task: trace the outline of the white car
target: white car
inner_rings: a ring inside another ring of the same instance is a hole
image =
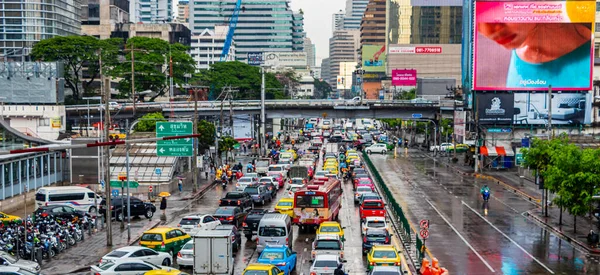
[[[345,104],[350,105],[360,105],[362,101],[361,97],[357,96],[349,100],[347,100],[346,99]]]
[[[429,151],[440,151],[444,152],[448,149],[454,148],[452,143],[442,143],[439,145],[430,146]]]
[[[3,251],[0,251],[0,266],[10,266],[19,268],[22,270],[26,270],[35,274],[39,273],[41,269],[40,265],[36,262],[28,260],[22,259],[18,259],[12,256],[8,253]]]
[[[32,272],[28,270],[21,267],[13,266],[9,266],[11,265],[7,266],[0,266],[0,274],[15,275],[36,275],[40,274],[38,270],[38,272]]]
[[[184,245],[177,255],[177,264],[178,264],[180,268],[189,267],[193,267],[194,263],[194,244],[193,239],[191,239]]]
[[[183,217],[177,226],[183,230],[184,232],[189,233],[194,231],[205,230],[212,230],[222,223],[219,220],[210,215],[206,214],[198,214],[194,215],[191,215]]]
[[[338,266],[341,262],[338,255],[316,255],[316,256],[310,268],[310,274],[321,275],[327,274],[328,275],[332,275]]]
[[[173,270],[172,268],[164,266],[158,266],[148,262],[142,260],[129,258],[129,259],[118,260],[113,262],[109,262],[98,265],[98,266],[92,264],[91,269],[92,274],[107,275],[134,275],[143,274],[149,271],[154,270]]]
[[[368,154],[375,153],[387,154],[387,145],[383,143],[375,143],[365,149]]]
[[[171,255],[167,253],[163,252],[158,252],[148,248],[140,246],[127,246],[116,249],[102,257],[100,262],[101,264],[113,262],[120,260],[129,259],[141,260],[155,265],[170,266],[171,264]]]
[[[243,191],[247,186],[258,183],[257,179],[252,177],[246,177],[246,176],[237,180],[236,185],[236,191]]]
[[[294,195],[296,191],[305,187],[307,185],[303,184],[296,184],[290,183],[286,189],[286,197],[290,198],[294,198]]]
[[[361,234],[364,235],[368,229],[381,229],[383,228],[388,229],[388,225],[384,217],[368,217],[362,222],[361,227]]]

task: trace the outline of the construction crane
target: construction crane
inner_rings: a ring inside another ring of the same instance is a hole
[[[226,38],[220,58],[221,62],[226,60],[228,55],[229,51],[237,24],[240,11],[241,7],[241,4],[242,0],[237,0],[234,10],[230,19],[228,32]]]

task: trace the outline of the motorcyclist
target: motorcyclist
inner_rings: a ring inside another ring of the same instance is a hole
[[[334,275],[345,275],[345,272],[343,270],[343,265],[341,264],[339,264],[337,268],[335,270],[333,274]]]
[[[254,171],[254,165],[253,167],[252,163],[248,163],[246,167],[247,167],[247,172],[250,173]]]
[[[481,195],[483,196],[486,191],[489,193],[490,193],[490,188],[486,185],[488,184],[484,184],[482,188],[480,190]]]

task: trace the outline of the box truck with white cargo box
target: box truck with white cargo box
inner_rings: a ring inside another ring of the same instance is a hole
[[[230,275],[233,274],[233,256],[231,238],[232,230],[209,230],[199,232],[193,236],[194,242],[194,262],[193,275],[214,274]]]

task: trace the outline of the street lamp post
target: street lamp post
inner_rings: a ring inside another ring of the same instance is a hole
[[[266,132],[265,121],[266,120],[265,115],[266,117],[265,110],[265,66],[261,67],[261,128],[262,130],[260,139],[261,141],[261,145],[259,155],[263,155],[266,150],[266,143],[265,136]]]

